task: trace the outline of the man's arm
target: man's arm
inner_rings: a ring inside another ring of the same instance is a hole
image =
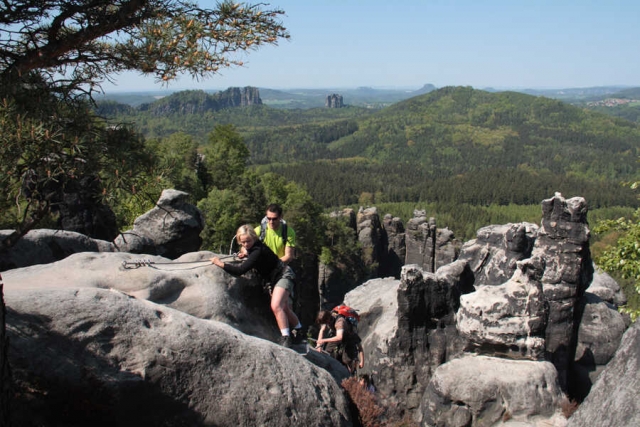
[[[284,256],[279,259],[286,264],[288,264],[291,260],[295,259],[295,248],[287,245],[286,247],[285,245],[285,254]]]

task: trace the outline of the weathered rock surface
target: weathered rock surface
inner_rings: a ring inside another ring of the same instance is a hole
[[[437,228],[435,218],[426,219],[426,212],[422,211],[414,211],[414,217],[408,221],[405,232],[406,252],[405,264],[416,264],[426,271],[433,272],[439,268],[454,261],[458,256],[459,246],[451,230]]]
[[[186,425],[248,426],[261,425],[350,425],[347,404],[337,384],[327,372],[308,362],[295,352],[247,335],[221,322],[204,320],[158,304],[128,296],[118,291],[93,288],[16,289],[12,287],[6,294],[8,311],[7,320],[11,346],[11,361],[14,377],[22,387],[13,402],[14,425],[28,426],[45,425],[152,425],[163,426]]]
[[[534,360],[544,359],[545,343],[544,336],[548,312],[540,278],[542,274],[542,267],[526,260],[517,262],[518,268],[510,280],[502,285],[488,286],[480,286],[475,292],[460,296],[460,308],[457,313],[457,327],[460,333],[470,341],[468,349],[480,354],[487,352],[491,355]]]
[[[134,220],[134,229],[121,234],[113,243],[122,252],[153,254],[174,259],[186,253],[198,251],[202,242],[200,233],[204,228],[204,219],[200,210],[188,201],[189,194],[176,190],[164,190],[154,208]]]
[[[541,279],[546,300],[550,306],[545,337],[546,359],[552,361],[558,370],[560,383],[564,390],[567,390],[569,370],[575,355],[579,323],[582,315],[580,301],[593,276],[593,266],[589,246],[589,230],[587,220],[587,204],[583,197],[564,199],[559,193],[552,198],[542,201],[542,221],[533,248],[532,257],[544,260],[544,273]]]
[[[534,419],[552,419],[558,412],[564,397],[557,380],[557,372],[550,362],[518,361],[474,355],[466,355],[441,365],[436,369],[422,402],[422,421],[428,426],[491,426],[506,420],[528,422],[524,425],[533,425]]]
[[[380,271],[381,277],[392,277],[399,279],[402,266],[405,264],[406,254],[405,227],[401,219],[386,213],[383,219],[383,227],[386,234],[386,243],[387,241],[386,256],[381,260]]]
[[[639,398],[640,382],[640,323],[635,322],[624,334],[621,344],[612,360],[606,366],[591,389],[589,394],[569,420],[567,427],[597,426],[601,427],[636,426],[640,425],[640,402]]]
[[[612,358],[619,347],[623,336],[630,324],[629,316],[618,311],[619,307],[626,304],[627,300],[618,283],[606,273],[596,269],[594,264],[594,272],[593,279],[582,299],[582,314],[578,334],[578,341],[571,374],[571,382],[569,386],[569,393],[580,401],[588,395],[592,385]]]
[[[516,262],[530,257],[534,241],[537,234],[538,226],[530,223],[517,223],[519,224],[492,225],[478,229],[476,239],[466,242],[462,247],[458,259],[468,261],[475,277],[475,286],[490,285],[499,285],[505,283],[513,274],[516,270]]]
[[[61,260],[72,254],[80,252],[110,252],[114,251],[113,243],[90,238],[82,234],[74,232],[48,229],[36,229],[30,231],[24,236],[8,251],[0,251],[0,271],[4,271],[39,264],[46,264]],[[13,235],[14,230],[0,230],[0,240]]]
[[[37,418],[20,418],[18,425],[39,425],[60,422],[69,422],[65,425],[311,425],[350,425],[347,404],[337,383],[349,375],[344,367],[328,356],[312,351],[302,355],[271,343],[279,334],[269,307],[269,298],[251,276],[235,278],[210,265],[211,252],[197,252],[173,261],[158,256],[140,260],[126,253],[78,253],[56,263],[12,270],[4,273],[8,331],[11,343],[10,362],[21,393],[15,400],[14,416],[27,417],[37,413]],[[133,411],[132,419],[125,416]]]
[[[389,405],[402,405],[410,413],[418,408],[424,391],[430,379],[432,370],[462,350],[463,342],[459,339],[454,322],[454,307],[450,303],[458,299],[450,297],[458,292],[458,283],[451,278],[464,276],[464,270],[454,263],[450,268],[436,274],[424,272],[415,265],[403,266],[402,280],[388,279],[377,279],[369,281],[345,295],[345,303],[360,310],[361,318],[359,329],[365,351],[366,364],[364,371],[371,374],[376,387]]]
[[[372,278],[378,276],[378,270],[382,259],[386,253],[387,242],[377,209],[376,207],[364,208],[361,207],[358,212],[356,218],[358,242],[362,245],[362,257],[365,265],[372,270]]]
[[[203,214],[193,205],[188,202],[188,194],[180,191],[172,190],[164,190],[155,207],[135,220],[133,229],[121,234],[112,242],[92,238],[76,232],[46,229],[35,229],[30,231],[7,250],[0,251],[0,271],[59,261],[73,254],[81,252],[125,252],[139,254],[159,255],[174,259],[184,254],[199,251],[202,240],[199,235],[204,226]],[[0,241],[9,238],[15,234],[15,230],[0,230]]]

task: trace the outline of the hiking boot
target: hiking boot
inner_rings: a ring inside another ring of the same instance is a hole
[[[292,341],[291,336],[281,336],[280,341],[280,345],[281,345],[286,348],[291,348],[292,344]]]
[[[306,338],[303,333],[301,328],[299,329],[295,329],[293,330],[293,334],[292,343],[295,345],[302,344],[306,342]]]

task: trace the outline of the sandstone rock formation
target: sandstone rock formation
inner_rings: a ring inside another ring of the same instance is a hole
[[[325,103],[325,107],[330,108],[340,108],[344,107],[343,99],[342,95],[336,94],[332,94],[327,96]]]
[[[188,202],[188,194],[180,191],[172,190],[164,190],[154,208],[135,220],[133,229],[121,234],[112,242],[91,238],[79,233],[61,230],[41,229],[31,230],[8,250],[0,251],[0,271],[40,264],[50,263],[61,260],[73,254],[81,252],[124,252],[142,254],[159,255],[171,258],[176,258],[186,253],[198,251],[202,240],[199,235],[204,226],[202,214],[196,207]],[[0,230],[0,240],[10,238],[15,232],[11,230]]]
[[[199,209],[188,202],[189,194],[176,190],[164,190],[154,208],[136,219],[132,230],[126,231],[115,239],[114,244],[118,251],[124,252],[152,254],[174,259],[185,253],[198,251],[202,242],[200,233],[204,228],[204,219]]]
[[[640,323],[635,322],[625,333],[614,357],[606,366],[592,388],[589,394],[569,420],[567,427],[598,426],[640,426],[640,401],[637,394],[640,389]]]
[[[450,263],[456,259],[459,251],[458,244],[455,240],[452,232],[446,228],[442,229],[437,229],[435,218],[426,219],[426,211],[415,210],[413,218],[408,221],[405,234],[406,248],[406,255],[405,264],[417,264],[427,271],[433,272],[442,266]]]
[[[211,252],[199,252],[186,255],[175,261],[153,256],[141,261],[126,253],[79,253],[55,263],[12,270],[4,273],[8,333],[10,337],[10,361],[19,390],[11,405],[16,426],[63,424],[72,425],[350,425],[349,409],[337,383],[349,374],[337,361],[314,351],[302,355],[271,343],[280,335],[269,307],[269,297],[251,276],[235,278],[210,265]]]
[[[459,257],[430,272],[432,259],[419,252],[425,242],[433,244],[430,224],[422,212],[403,236],[401,222],[387,215],[381,224],[375,208],[339,213],[364,239],[360,241],[370,252],[369,265],[383,263],[391,248],[400,253],[390,240],[415,239],[406,245],[407,260],[412,246],[421,256],[418,263],[403,265],[398,279],[393,275],[368,281],[344,295],[344,302],[361,311],[360,331],[367,361],[363,371],[372,375],[380,400],[391,407],[402,408],[422,425],[477,426],[510,421],[519,425],[563,425],[559,412],[567,395],[581,398],[597,387],[630,322],[615,309],[626,300],[619,287],[608,275],[594,271],[589,252],[585,202],[580,197],[566,200],[560,194],[543,202],[541,226],[527,223],[490,226],[479,230],[477,238],[463,246]],[[155,355],[134,348],[148,346],[150,332],[164,327],[163,319],[172,318],[186,327],[167,329],[186,336],[181,342],[159,341],[175,350],[179,345],[190,349],[217,379],[226,364],[249,383],[257,380],[257,376],[246,376],[226,355],[231,354],[246,364],[268,371],[269,390],[281,390],[292,403],[277,408],[289,414],[274,421],[291,425],[308,418],[287,384],[306,380],[252,359],[255,339],[270,349],[257,351],[278,358],[281,350],[266,341],[276,341],[278,332],[265,295],[251,274],[236,279],[208,265],[212,252],[190,252],[176,259],[150,255],[138,261],[133,253],[113,252],[115,246],[106,241],[103,250],[72,254],[57,262],[3,272],[7,297],[9,334],[17,337],[18,352],[44,352],[37,342],[42,336],[53,349],[52,338],[42,334],[43,323],[50,327],[73,352],[53,351],[68,356],[64,363],[54,358],[49,364],[64,366],[78,354],[89,371],[66,370],[50,380],[56,397],[63,377],[71,376],[81,393],[88,393],[87,383],[95,383],[95,371],[107,382],[96,388],[118,406],[131,390],[118,381],[141,375],[129,367],[149,366],[154,375],[142,378],[140,386],[189,420],[206,420],[217,407],[200,394],[199,380],[204,388],[216,386],[186,374],[197,363],[185,357],[177,366],[186,370],[175,373]],[[330,373],[327,381],[338,382],[348,374],[340,364],[320,353],[312,352],[298,357],[312,364],[299,369],[317,380],[316,387],[331,394],[333,389],[315,369],[321,368]],[[341,397],[326,401],[324,391],[311,401],[323,410],[312,413],[328,423],[350,423]],[[123,318],[115,322],[109,313],[86,313],[81,307],[90,301],[108,300],[120,310]],[[253,418],[236,408],[224,416],[230,419],[270,423],[272,415],[254,394],[248,394],[265,414]],[[37,392],[27,357],[18,360],[18,378]],[[205,343],[223,354],[216,358],[194,342],[206,335]],[[451,235],[444,240],[444,254],[456,252]],[[245,350],[227,350],[230,339]],[[37,401],[43,415],[53,406]],[[159,365],[163,367],[166,380],[152,368]],[[156,317],[129,313],[147,312],[150,306]],[[193,211],[185,222],[199,223]],[[89,354],[96,355],[98,362],[89,364]],[[167,216],[155,213],[159,225]],[[423,235],[422,245],[415,246],[419,233]],[[141,327],[139,340],[130,337]],[[184,399],[190,392],[197,404]],[[32,327],[25,319],[39,320]],[[37,363],[43,363],[43,356],[36,355]],[[54,312],[57,304],[65,313]],[[234,329],[229,337],[226,324]],[[176,237],[189,234],[178,230]],[[328,274],[333,281],[340,275]],[[291,365],[297,372],[298,360]],[[98,244],[90,238],[85,244]]]
[[[258,88],[248,86],[243,88],[235,87],[231,87],[223,91],[213,94],[209,94],[201,90],[184,91],[173,95],[150,104],[143,104],[138,108],[142,111],[148,111],[157,116],[163,116],[173,114],[202,114],[207,112],[216,111],[228,108],[243,107],[262,104]]]
[[[414,419],[426,425],[483,426],[510,419],[530,425],[539,422],[562,426],[561,408],[567,401],[566,392],[572,387],[587,393],[590,384],[580,385],[584,377],[584,355],[592,354],[600,364],[607,359],[625,327],[624,320],[612,303],[600,305],[598,297],[585,291],[591,280],[593,268],[589,253],[585,205],[582,198],[565,200],[560,194],[543,202],[543,217],[540,228],[527,224],[490,227],[478,235],[490,237],[466,244],[460,259],[431,273],[415,265],[404,265],[400,281],[370,281],[347,294],[344,299],[347,304],[361,309],[363,338],[369,363],[366,369],[371,373],[380,393],[390,404],[401,402]],[[596,285],[597,292],[612,296],[617,294]],[[589,371],[586,377],[594,380],[598,373]],[[605,325],[609,328],[608,333],[598,333]],[[565,323],[564,333],[559,333],[561,321]],[[508,272],[489,272],[497,267]],[[522,376],[508,372],[529,372]],[[384,332],[384,338],[379,336],[378,328]],[[526,386],[519,383],[526,377]]]

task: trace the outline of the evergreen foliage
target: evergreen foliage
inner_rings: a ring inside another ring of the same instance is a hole
[[[628,302],[627,306],[622,308],[622,311],[628,313],[634,321],[640,316],[640,209],[637,209],[632,218],[621,217],[616,219],[600,221],[594,229],[595,233],[602,234],[615,233],[617,238],[615,242],[604,250],[596,259],[597,265],[617,278],[621,280]],[[629,186],[633,189],[638,189],[640,183],[636,182]]]

